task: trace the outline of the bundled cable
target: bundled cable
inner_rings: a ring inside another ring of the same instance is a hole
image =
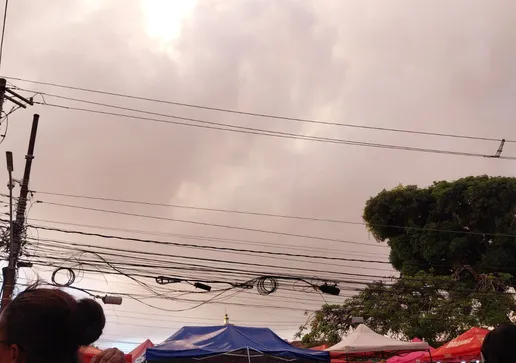
[[[276,278],[268,276],[264,276],[257,279],[256,284],[256,288],[259,294],[262,295],[268,295],[272,294],[277,291],[278,287],[278,282]]]
[[[61,287],[69,287],[74,283],[76,279],[76,275],[75,271],[71,268],[67,267],[60,267],[56,269],[55,269],[52,274],[51,279],[53,285]],[[68,281],[63,284],[57,282],[56,279],[56,275],[62,271],[66,271],[68,275]]]

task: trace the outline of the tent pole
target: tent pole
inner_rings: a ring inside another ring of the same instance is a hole
[[[430,363],[434,362],[433,361],[431,351],[429,348],[428,350],[430,361]]]
[[[251,363],[251,359],[250,354],[249,347],[247,347],[248,362],[249,363]]]

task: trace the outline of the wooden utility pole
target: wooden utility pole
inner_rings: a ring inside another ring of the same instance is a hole
[[[29,190],[29,184],[32,162],[34,155],[34,149],[39,119],[39,115],[35,114],[33,120],[25,166],[24,174],[19,195],[16,213],[16,219],[10,232],[12,235],[12,244],[9,249],[9,263],[7,267],[3,269],[3,281],[2,292],[1,309],[3,310],[7,305],[11,301],[15,285],[18,265],[18,261],[20,254],[25,226],[25,214],[27,203],[27,198]]]

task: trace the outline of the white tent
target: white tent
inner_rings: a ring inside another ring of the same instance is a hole
[[[431,347],[425,342],[407,342],[395,340],[379,334],[375,332],[362,323],[352,333],[347,336],[340,342],[325,350],[332,352],[337,352],[349,354],[375,352],[395,352],[422,351],[427,350]]]

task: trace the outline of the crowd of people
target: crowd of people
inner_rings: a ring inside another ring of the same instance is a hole
[[[59,289],[42,288],[35,285],[28,288],[13,299],[2,312],[0,316],[0,363],[79,363],[79,348],[94,343],[102,334],[106,323],[106,319],[101,305],[92,299],[86,299],[76,300],[73,296]],[[485,337],[482,348],[482,359],[484,363],[516,363],[516,325],[504,325],[494,329]],[[124,354],[117,349],[106,349],[92,359],[91,363],[125,363]]]

